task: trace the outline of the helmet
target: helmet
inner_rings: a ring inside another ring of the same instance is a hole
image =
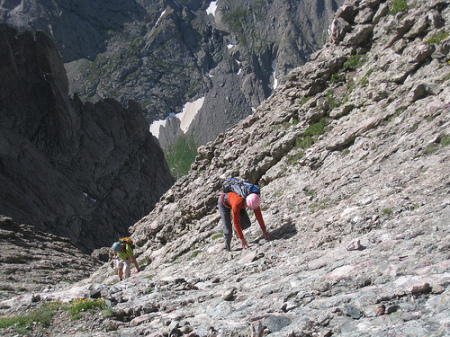
[[[117,252],[118,251],[119,251],[121,245],[120,242],[115,242],[112,247],[113,250]]]
[[[249,208],[253,210],[257,209],[260,205],[260,199],[258,195],[254,193],[250,193],[246,198],[246,204]]]

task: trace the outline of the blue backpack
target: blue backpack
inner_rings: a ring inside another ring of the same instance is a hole
[[[260,195],[260,190],[258,186],[249,183],[244,181],[232,178],[228,178],[230,179],[225,180],[222,186],[222,190],[224,193],[233,192],[245,199],[248,195],[252,193],[257,193],[255,194]]]

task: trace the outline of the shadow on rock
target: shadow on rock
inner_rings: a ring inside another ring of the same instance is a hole
[[[283,239],[289,239],[297,234],[297,230],[295,226],[292,222],[287,222],[280,227],[274,230],[269,232],[270,237],[271,236],[272,240]],[[264,239],[263,237],[259,237],[259,238],[251,242],[256,243],[260,241],[260,240]]]
[[[273,240],[274,239],[289,239],[296,235],[297,234],[297,230],[295,226],[292,222],[287,222],[280,227],[274,230],[269,233]]]

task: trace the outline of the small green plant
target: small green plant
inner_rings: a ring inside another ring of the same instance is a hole
[[[314,195],[315,191],[313,190],[309,190],[306,194],[306,196],[309,196]]]
[[[419,126],[419,125],[418,123],[414,123],[408,130],[409,133],[411,133],[417,130]]]
[[[327,91],[326,96],[328,100],[328,105],[330,110],[331,110],[338,107],[342,104],[342,101],[338,99],[333,96],[333,89],[332,91],[331,89]]]
[[[102,309],[106,308],[106,304],[104,300],[102,299],[75,299],[77,300],[72,300],[69,304],[67,310],[68,310],[70,315],[73,316],[83,311],[87,311],[91,309]]]
[[[138,265],[141,266],[148,263],[148,259],[146,258],[144,259],[143,259],[140,261],[139,261]]]
[[[113,309],[109,308],[102,310],[101,312],[104,317],[110,317],[114,316],[115,313]]]
[[[288,153],[287,158],[289,165],[293,165],[299,160],[304,157],[305,152],[304,151],[300,151],[293,155],[289,154]]]
[[[424,150],[424,154],[427,155],[428,155],[432,154],[436,152],[442,147],[444,147],[450,145],[450,138],[449,136],[444,134],[439,140],[437,143],[431,143],[426,146]]]
[[[364,64],[365,60],[360,54],[356,54],[348,57],[347,61],[344,63],[343,68],[345,70],[355,70],[359,68]]]
[[[403,113],[407,108],[406,107],[402,107],[402,108],[397,109],[395,113],[387,118],[387,122],[389,123],[390,122],[396,117],[397,117]]]
[[[301,137],[297,138],[295,146],[297,148],[306,149],[308,148],[314,144],[314,140],[311,136],[307,136],[305,137]],[[300,159],[302,157],[301,155]]]
[[[308,102],[312,97],[313,96],[304,96],[300,101],[300,105],[302,105]]]
[[[386,208],[384,209],[383,210],[383,214],[387,215],[391,215],[393,212],[392,208]]]
[[[45,303],[38,309],[25,314],[15,315],[17,314],[2,316],[0,318],[0,329],[5,328],[12,326],[15,326],[15,332],[22,334],[29,334],[30,332],[28,328],[34,324],[32,323],[37,323],[44,327],[49,326],[52,320],[55,311],[61,307],[61,304],[55,305],[51,303]]]
[[[440,144],[443,146],[447,146],[450,145],[450,136],[444,134],[441,138],[440,140]]]
[[[301,136],[296,139],[295,148],[305,150],[313,145],[317,140],[317,136],[322,135],[325,131],[327,123],[325,118],[322,119],[315,123],[310,125],[302,134]],[[304,156],[304,151],[300,151],[292,155],[287,156],[289,164],[293,164]]]
[[[324,209],[328,207],[330,203],[328,203],[332,200],[329,198],[327,198],[319,202],[319,205],[321,209]]]
[[[368,83],[368,79],[371,74],[373,71],[373,69],[369,69],[363,77],[361,78],[360,83],[362,86],[366,86]]]
[[[305,131],[303,134],[303,136],[315,136],[324,134],[326,129],[327,122],[325,118],[322,118],[322,119],[315,123],[310,125]]]
[[[223,237],[223,233],[217,233],[219,234],[215,234],[212,238],[212,240],[215,240],[219,238]]]
[[[194,258],[202,252],[201,250],[197,250],[193,252],[191,256],[191,258]]]
[[[424,152],[425,155],[429,155],[434,153],[438,151],[439,149],[439,144],[434,143],[430,143],[432,144],[429,144],[425,147]]]
[[[350,150],[349,149],[345,149],[344,151],[343,149],[343,154],[346,155],[350,153]]]
[[[449,35],[450,34],[444,31],[446,30],[441,30],[435,34],[425,41],[428,44],[439,44],[442,40],[446,39]]]
[[[154,288],[152,287],[148,287],[147,289],[146,287],[145,294],[151,294],[149,293],[153,292]]]
[[[393,0],[390,10],[390,14],[394,15],[402,11],[407,10],[406,0]]]
[[[341,73],[336,73],[331,76],[330,81],[332,83],[338,83],[344,81],[345,81],[345,76]]]

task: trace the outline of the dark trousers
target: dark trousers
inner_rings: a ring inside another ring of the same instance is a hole
[[[221,217],[224,237],[225,241],[225,247],[229,252],[231,249],[230,244],[231,242],[233,229],[232,228],[232,222],[231,209],[226,207],[222,202],[221,197],[219,197],[218,204],[219,212]],[[249,228],[251,224],[250,219],[247,213],[245,208],[241,208],[240,213],[240,224],[242,230]]]

